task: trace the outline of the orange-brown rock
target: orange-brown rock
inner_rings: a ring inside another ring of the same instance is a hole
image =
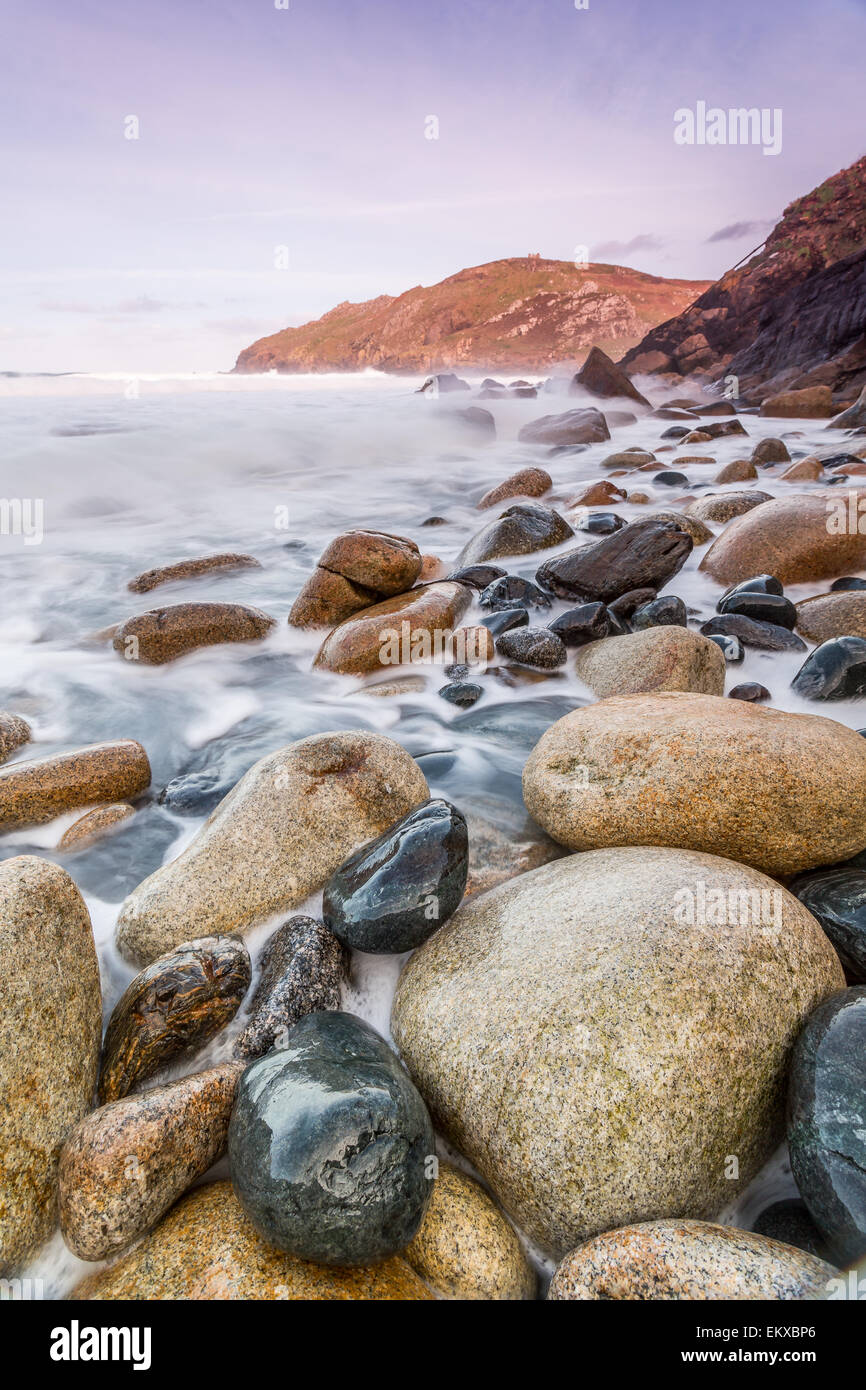
[[[58,843],[58,850],[65,850],[82,848],[91,843],[111,828],[134,815],[134,807],[122,802],[103,806],[96,807],[75,821],[65,832]]]
[[[835,412],[830,386],[813,386],[806,388],[782,392],[764,399],[760,407],[760,415],[767,417],[802,418],[830,418]]]
[[[83,1280],[72,1293],[73,1300],[351,1300],[370,1301],[431,1300],[433,1295],[405,1261],[395,1257],[375,1266],[350,1269],[315,1265],[274,1249],[262,1240],[242,1210],[229,1181],[221,1181],[198,1188],[181,1200],[142,1242],[115,1263]]]
[[[342,575],[353,583],[374,592],[381,597],[390,597],[411,588],[418,576],[421,565],[420,551],[415,543],[405,537],[367,530],[359,529],[340,534],[331,541],[321,555],[318,563],[323,568]]]
[[[231,553],[225,553],[189,559],[147,571],[130,580],[127,587],[131,592],[146,593],[163,584],[171,582],[179,582],[215,572],[228,571],[247,568],[260,568],[260,562],[250,555]]]
[[[850,527],[848,488],[840,499],[833,488],[808,494],[797,494],[768,501],[732,521],[716,539],[699,566],[720,584],[733,585],[760,573],[771,573],[785,585],[829,578],[866,568],[866,535]],[[866,501],[866,491],[854,495]]]
[[[14,751],[28,742],[31,737],[31,728],[24,720],[13,714],[5,711],[0,711],[0,762],[4,761]]]
[[[288,621],[290,625],[300,627],[330,627],[355,613],[377,602],[377,595],[370,590],[354,584],[343,576],[317,566],[302,588],[291,608]]]
[[[411,661],[429,661],[435,657],[437,645],[440,657],[450,644],[450,636],[472,601],[472,590],[458,583],[445,581],[425,586],[382,602],[339,624],[326,638],[314,662],[315,667],[345,674],[366,674]]]
[[[478,510],[486,509],[510,498],[524,496],[534,498],[542,497],[552,486],[552,479],[546,471],[540,468],[528,467],[511,475],[501,483],[487,491],[478,503]]]
[[[723,466],[714,479],[714,483],[718,485],[746,481],[757,477],[757,471],[753,463],[748,460],[735,460]]]
[[[422,554],[422,562],[417,583],[424,584],[445,578],[449,572],[449,567],[437,556],[430,554]]]
[[[810,456],[789,465],[779,476],[779,481],[818,481],[824,476],[824,469],[819,459]]]
[[[259,609],[240,604],[208,603],[185,603],[148,611],[129,619],[118,627],[113,638],[113,648],[127,661],[145,664],[164,664],[198,648],[224,643],[253,641],[263,638],[274,626],[274,620]]]
[[[588,486],[569,500],[566,506],[571,507],[613,505],[626,499],[626,492],[616,486],[608,480],[601,480]]]
[[[796,605],[797,615],[796,629],[808,640],[819,643],[841,636],[853,636],[866,638],[866,591],[851,590],[823,594],[801,601]]]
[[[66,811],[96,803],[134,797],[146,789],[151,782],[151,770],[145,749],[133,739],[92,745],[70,752],[12,764],[0,770],[0,828],[7,830],[22,826],[47,822]]]

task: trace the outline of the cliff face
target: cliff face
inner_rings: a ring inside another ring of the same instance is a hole
[[[475,367],[520,372],[557,364],[579,365],[589,348],[596,344],[615,357],[642,338],[647,329],[685,308],[706,286],[707,282],[669,280],[617,266],[598,264],[579,269],[572,263],[531,257],[498,261],[464,270],[431,287],[416,287],[397,297],[385,296],[360,304],[342,303],[314,322],[261,339],[240,353],[234,371],[241,373],[276,371],[290,373],[358,370],[367,367],[396,372],[427,372],[443,369]]]
[[[844,390],[855,384],[866,368],[866,282],[862,271],[866,252],[866,156],[789,206],[761,251],[745,265],[730,270],[681,314],[655,328],[621,359],[629,372],[702,372],[714,378],[729,372],[746,375],[746,385],[782,379],[811,385],[815,371],[832,387]]]

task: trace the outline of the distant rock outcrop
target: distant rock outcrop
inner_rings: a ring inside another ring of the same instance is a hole
[[[371,366],[385,371],[413,373],[475,367],[514,373],[544,369],[556,364],[577,367],[594,344],[616,357],[641,339],[650,328],[684,309],[707,287],[708,281],[670,280],[618,266],[551,260],[534,255],[497,261],[464,270],[431,287],[418,286],[397,297],[382,296],[362,304],[341,303],[318,320],[259,340],[238,356],[235,373],[298,373],[360,370]]]
[[[727,374],[738,377],[740,394],[755,401],[774,391],[824,384],[850,397],[866,382],[866,161],[864,157],[788,207],[761,250],[746,263],[731,270],[676,317],[654,329],[622,358],[621,365],[632,372],[700,373],[713,380]]]

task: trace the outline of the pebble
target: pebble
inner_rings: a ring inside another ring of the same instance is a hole
[[[483,590],[487,588],[496,580],[505,577],[507,573],[504,569],[494,565],[479,564],[460,567],[447,576],[449,580],[466,584],[478,590]]]
[[[578,523],[577,529],[582,532],[601,535],[608,535],[623,528],[627,524],[623,518],[611,512],[596,512],[582,518]]]
[[[427,1109],[396,1055],[368,1024],[346,1013],[328,1012],[308,1015],[291,1029],[284,1048],[251,1063],[241,1078],[229,1133],[229,1161],[233,1187],[250,1220],[269,1245],[319,1264],[351,1266],[372,1264],[403,1251],[418,1231],[430,1198],[434,1136]]]
[[[752,702],[762,702],[772,698],[769,690],[761,684],[756,682],[746,682],[733,687],[729,693],[729,698]]]
[[[477,505],[479,510],[488,508],[510,498],[520,496],[536,498],[541,497],[553,487],[552,479],[545,470],[535,467],[530,467],[519,471],[485,493]]]
[[[734,636],[718,634],[706,634],[710,640],[716,643],[722,651],[726,662],[733,664],[741,663],[745,656],[745,649],[740,639]]]
[[[397,954],[414,949],[453,915],[463,895],[468,873],[468,833],[464,815],[447,801],[435,797],[408,814],[377,839],[358,850],[337,869],[325,885],[322,910],[325,924],[346,947],[377,954]]]

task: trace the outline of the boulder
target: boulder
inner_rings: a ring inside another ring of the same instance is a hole
[[[810,582],[845,574],[866,567],[866,525],[862,534],[854,527],[848,524],[850,505],[847,497],[837,498],[833,489],[769,500],[730,523],[702,559],[699,567],[720,583],[730,586],[761,572],[771,573],[784,584]]]
[[[866,590],[849,590],[817,595],[796,604],[796,626],[798,631],[810,641],[817,643],[843,636],[866,638]]]
[[[713,532],[699,519],[686,513],[662,510],[653,512],[640,519],[648,521],[665,521],[673,523],[679,530],[684,531],[691,536],[694,546],[704,545],[713,539]],[[634,502],[634,494],[631,494],[629,500]]]
[[[185,603],[150,611],[128,619],[114,631],[112,646],[127,661],[146,664],[164,664],[198,648],[225,643],[261,640],[275,625],[275,620],[257,608],[238,604],[216,603]]]
[[[465,904],[408,962],[399,981],[392,1014],[392,1035],[442,1134],[471,1162],[515,1221],[540,1246],[558,1257],[601,1230],[668,1216],[711,1218],[747,1184],[777,1145],[782,1134],[787,1070],[795,1037],[812,1008],[840,988],[843,977],[837,957],[814,919],[791,894],[752,869],[716,857],[655,847],[618,848],[571,856],[521,876]]]
[[[470,539],[461,551],[455,562],[457,566],[473,566],[503,557],[527,554],[559,545],[573,536],[573,528],[555,511],[539,503],[519,504],[509,508]]]
[[[522,427],[518,435],[519,442],[557,446],[599,443],[611,437],[605,417],[599,410],[590,407],[542,417]]]
[[[289,625],[300,628],[315,627],[330,627],[379,601],[379,596],[372,591],[355,584],[341,575],[317,566],[296,597],[289,614]]]
[[[722,855],[782,875],[842,860],[866,848],[866,825],[860,811],[866,792],[866,738],[832,720],[689,692],[618,696],[568,713],[549,728],[530,755],[523,772],[524,801],[531,815],[554,839],[575,851],[610,845],[668,845]]]
[[[318,562],[320,567],[342,576],[353,584],[374,592],[382,598],[391,597],[411,588],[418,576],[421,566],[421,555],[417,545],[405,537],[367,530],[359,529],[340,534],[327,545]]]
[[[251,1063],[242,1076],[230,1124],[228,1146],[232,1184],[250,1220],[267,1242],[290,1253],[326,1265],[367,1265],[400,1253],[417,1233],[430,1197],[434,1135],[424,1103],[392,1050],[369,1025],[351,1014],[324,1012],[305,1016],[289,1031],[283,1047]]]
[[[126,900],[118,917],[117,942],[122,955],[142,966],[198,934],[238,932],[304,901],[358,845],[374,837],[430,795],[425,779],[414,760],[398,744],[376,733],[341,731],[315,735],[276,751],[255,764],[219,805],[183,853],[146,879]]]
[[[442,1298],[463,1301],[520,1301],[534,1298],[537,1282],[535,1272],[524,1254],[517,1235],[505,1217],[478,1183],[451,1164],[440,1160],[438,1176],[432,1186],[432,1197],[419,1231],[404,1252],[404,1258]]]
[[[0,863],[0,1277],[15,1273],[51,1234],[57,1221],[57,1176],[62,1143],[90,1107],[98,1069],[102,1016],[99,968],[88,911],[75,884],[62,868],[34,856],[19,856]]]
[[[782,440],[772,437],[768,437],[759,441],[754,447],[751,457],[753,463],[760,466],[781,462],[790,462],[790,455],[787,447]]]
[[[704,521],[710,521],[716,523],[725,523],[750,511],[771,500],[769,494],[757,491],[750,492],[731,492],[716,494],[706,494],[688,503],[688,511],[690,515]]]
[[[823,1261],[792,1246],[743,1230],[702,1221],[674,1219],[644,1223],[601,1234],[566,1256],[554,1274],[547,1297],[552,1301],[643,1300],[800,1301],[819,1297],[835,1269]]]
[[[459,583],[443,581],[420,587],[377,604],[342,622],[326,637],[314,661],[314,667],[344,674],[363,675],[416,661],[429,664],[448,650],[452,634],[472,601],[472,589]]]
[[[790,390],[765,398],[761,403],[759,414],[763,417],[806,418],[816,419],[832,417],[835,409],[830,387],[818,385],[797,390]]]
[[[245,1215],[227,1180],[200,1187],[181,1200],[149,1235],[128,1254],[82,1281],[71,1294],[73,1300],[167,1301],[234,1300],[363,1301],[430,1300],[433,1296],[411,1268],[399,1257],[365,1269],[324,1268],[276,1250],[261,1239]]]
[[[113,801],[137,796],[149,786],[151,779],[150,765],[144,748],[133,739],[87,746],[71,752],[15,763],[0,769],[0,829],[5,830],[47,822],[65,812],[97,802]]]
[[[757,471],[754,464],[748,460],[735,460],[723,466],[714,479],[714,485],[722,485],[747,481],[757,477]]]
[[[613,505],[626,499],[626,493],[607,480],[603,480],[589,485],[569,500],[567,504],[568,508],[575,508],[593,506],[606,506]]]
[[[724,694],[725,660],[719,647],[698,634],[679,626],[656,626],[624,636],[612,637],[579,648],[575,662],[575,672],[598,698],[653,691],[688,691],[719,696]]]
[[[865,385],[857,400],[847,409],[838,414],[833,418],[832,423],[828,428],[841,429],[857,429],[866,426],[866,387]]]
[[[678,572],[694,546],[691,537],[674,523],[642,519],[595,543],[570,550],[542,564],[536,575],[539,584],[560,598],[584,601],[598,600],[607,603],[631,590],[641,587],[660,588]]]
[[[134,807],[122,802],[109,805],[97,807],[87,812],[65,831],[58,843],[58,851],[78,850],[87,847],[115,826],[127,820],[135,815]]]
[[[650,409],[650,403],[633,385],[627,373],[598,347],[593,347],[588,355],[581,368],[573,378],[569,388],[569,394],[578,394],[582,391],[605,398],[628,398]]]
[[[67,1138],[61,1154],[59,1172],[59,1201],[61,1230],[68,1247],[82,1260],[101,1260],[115,1254],[151,1228],[195,1179],[205,1173],[225,1150],[230,1116],[242,1065],[231,1062],[102,1107],[84,1118]]]

